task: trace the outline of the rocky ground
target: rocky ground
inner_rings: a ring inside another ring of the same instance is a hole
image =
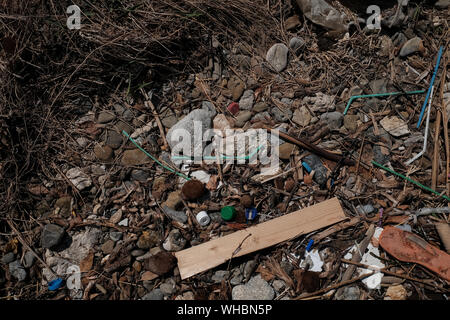
[[[312,299],[365,300],[448,299],[448,280],[420,265],[398,260],[378,245],[377,240],[385,227],[391,225],[413,232],[442,251],[450,250],[436,225],[449,223],[448,202],[437,194],[449,196],[449,157],[447,124],[450,117],[450,73],[446,73],[449,12],[449,2],[444,0],[433,3],[413,2],[399,9],[395,3],[384,6],[381,30],[370,30],[345,3],[333,2],[333,8],[351,18],[350,26],[338,20],[328,26],[311,18],[298,0],[284,6],[282,17],[272,27],[280,29],[280,40],[258,49],[239,39],[224,43],[212,35],[210,53],[202,70],[189,70],[160,82],[157,87],[145,86],[131,94],[126,84],[121,86],[103,103],[86,103],[76,118],[65,124],[64,152],[56,156],[63,160],[47,172],[36,172],[23,189],[34,197],[26,218],[4,216],[0,238],[0,299],[173,300],[211,299]],[[240,257],[182,281],[173,253],[321,202],[334,196],[338,197],[349,219],[346,225],[315,231],[264,250]],[[260,164],[173,164],[170,157],[174,143],[170,138],[175,129],[181,128],[193,133],[192,120],[200,121],[204,129],[248,129],[268,126],[353,160],[354,166],[332,161],[282,139],[279,154],[281,170],[271,178],[258,179]],[[347,104],[351,96],[428,90],[440,45],[444,48],[434,87],[429,121],[426,112],[421,128],[416,128],[425,94],[372,97],[354,100],[346,112]],[[385,268],[388,272],[344,285],[344,282],[368,272],[365,264]],[[436,195],[379,168],[373,161],[436,190]],[[224,221],[221,208],[234,205],[237,214],[231,221]],[[426,125],[428,143],[424,155],[410,164],[404,163],[422,150]],[[202,182],[199,186],[169,171],[167,167]],[[357,253],[355,245],[370,241],[358,260],[352,259]],[[200,211],[207,211],[210,221],[203,225],[195,218]],[[245,211],[254,207],[258,214],[254,220],[246,220]],[[348,277],[344,274],[352,266],[341,259],[361,264]],[[441,210],[418,215],[420,208],[441,208]],[[154,158],[149,157],[125,135],[124,131]],[[312,238],[314,242],[310,251],[305,249]],[[368,16],[362,11],[360,19]]]

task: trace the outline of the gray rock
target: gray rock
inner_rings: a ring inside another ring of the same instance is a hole
[[[279,281],[278,279],[273,281],[272,286],[273,287],[275,291],[279,292],[283,290],[286,286],[286,283],[284,281],[280,280]]]
[[[18,260],[9,263],[9,271],[12,276],[18,279],[18,281],[24,281],[27,275],[27,273],[25,269],[23,267]]]
[[[415,52],[422,51],[424,50],[423,43],[423,41],[418,37],[414,37],[406,42],[402,47],[400,51],[400,56],[403,57],[404,57],[411,54]]]
[[[162,291],[159,289],[154,289],[142,297],[142,300],[162,300],[164,299],[164,295]]]
[[[266,111],[260,113],[258,113],[254,116],[253,116],[252,120],[257,121],[261,121],[272,118],[270,114]]]
[[[336,295],[336,299],[339,300],[359,300],[360,294],[360,289],[356,286],[348,286],[343,289],[341,294],[340,295]]]
[[[260,101],[262,102],[258,102],[254,105],[253,110],[256,112],[261,112],[266,111],[269,107],[267,103]]]
[[[275,295],[273,288],[258,274],[257,276],[253,277],[249,280],[247,284],[243,285],[239,285],[235,286],[232,290],[232,300],[272,300]]]
[[[110,239],[115,242],[119,241],[122,238],[123,234],[122,232],[114,232],[114,231],[109,233]]]
[[[12,252],[8,252],[10,253],[7,253],[2,257],[1,262],[4,264],[8,264],[14,261],[15,259],[15,254]]]
[[[186,223],[188,219],[186,214],[182,211],[179,211],[175,210],[163,205],[162,207],[164,211],[170,218],[180,222],[182,223]]]
[[[389,155],[383,153],[382,150],[381,146],[377,145],[376,144],[373,148],[374,160],[379,163],[383,165],[387,163],[389,160]]]
[[[149,179],[149,175],[146,171],[138,169],[133,169],[131,172],[131,180],[137,180],[135,181],[145,182]]]
[[[174,252],[182,250],[185,246],[187,242],[187,241],[182,235],[179,229],[173,229],[169,234],[165,241],[164,240],[163,247],[164,249],[170,252]]]
[[[41,243],[42,247],[47,248],[51,248],[59,244],[61,241],[63,237],[65,232],[63,228],[59,226],[52,224],[47,224],[44,228],[41,235]]]
[[[401,32],[394,34],[394,36],[392,38],[393,44],[397,47],[403,46],[408,40],[408,38],[402,33]]]
[[[236,285],[239,285],[244,279],[244,278],[241,274],[237,275],[232,278],[231,277],[230,284],[234,286]]]
[[[358,212],[359,213],[365,215],[372,213],[375,209],[371,204],[366,204],[368,205],[358,205],[356,208],[356,209]]]
[[[128,218],[126,218],[124,219],[118,223],[119,226],[123,226],[127,227],[129,222]]]
[[[24,256],[24,259],[23,264],[25,268],[30,268],[34,263],[36,259],[35,255],[30,251],[27,251]]]
[[[371,89],[374,94],[379,93],[387,93],[387,88],[388,80],[386,79],[378,79],[370,82],[369,85]]]
[[[211,278],[211,280],[215,282],[215,283],[219,283],[223,281],[221,280],[226,280],[229,276],[230,272],[225,270],[219,270],[214,273],[214,274]]]
[[[221,213],[219,212],[212,212],[214,213],[210,213],[209,216],[212,222],[218,223],[222,223],[223,221],[222,216],[221,218]]]
[[[280,110],[281,109],[277,107],[273,107],[271,110],[271,112],[274,117],[276,121],[281,122],[286,122],[292,118],[293,114],[291,110],[290,109],[286,109]]]
[[[327,123],[328,127],[332,130],[337,130],[342,126],[343,120],[344,117],[342,113],[335,111],[336,112],[331,112],[322,114],[320,118],[323,122]]]
[[[252,90],[245,90],[243,94],[239,101],[239,106],[241,110],[251,110],[253,106],[254,100],[254,91]]]
[[[78,168],[72,168],[67,171],[66,174],[67,177],[77,189],[81,191],[82,190],[91,186],[92,185],[92,181],[89,176],[82,171]]]
[[[294,268],[294,267],[290,262],[286,260],[282,260],[280,263],[280,265],[285,272],[289,275],[291,274]]]
[[[199,154],[202,154],[203,148],[201,141],[201,139],[206,130],[211,128],[212,119],[216,114],[214,107],[210,102],[204,101],[203,104],[202,109],[198,109],[194,110],[173,126],[168,132],[166,137],[172,151],[180,152],[182,149],[185,156],[190,156],[194,155],[194,146],[199,149]],[[196,142],[199,138],[200,143]],[[180,138],[183,140],[180,142]],[[177,150],[174,150],[175,146]]]
[[[448,8],[450,5],[450,0],[440,0],[435,3],[435,5],[436,7],[442,9]]]
[[[314,23],[319,25],[328,29],[339,31],[345,31],[347,28],[344,22],[346,15],[340,12],[336,9],[330,5],[324,0],[297,0],[297,3],[305,16]]]
[[[102,124],[110,122],[116,118],[116,117],[113,113],[106,111],[102,111],[98,116],[97,122]]]
[[[273,45],[268,51],[266,55],[266,59],[269,63],[277,72],[281,72],[282,71],[286,68],[288,59],[288,54],[289,50],[286,45],[285,45],[281,43],[276,43],[278,44]]]
[[[290,40],[289,44],[289,48],[295,52],[298,52],[301,48],[305,46],[306,43],[305,42],[302,38],[294,37]]]
[[[106,145],[110,146],[113,149],[118,149],[122,144],[123,140],[123,136],[117,132],[113,130],[108,130],[106,136]]]
[[[245,264],[243,272],[244,279],[247,280],[250,278],[257,266],[257,262],[254,260],[250,260]]]
[[[319,157],[313,154],[307,156],[302,160],[307,163],[311,169],[315,171],[313,179],[319,184],[322,184],[326,182],[327,178],[327,170],[326,168],[321,161]]]
[[[159,288],[160,288],[161,292],[165,295],[171,295],[175,292],[176,286],[174,285],[176,285],[174,280],[170,278],[165,283],[161,284]]]
[[[299,125],[303,127],[309,125],[311,121],[311,114],[307,108],[308,107],[302,106],[300,108],[295,110],[293,114],[292,121]]]

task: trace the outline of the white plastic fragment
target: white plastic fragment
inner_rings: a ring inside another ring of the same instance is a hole
[[[305,259],[303,259],[300,263],[300,267],[305,269],[308,264],[309,266],[309,271],[318,272],[322,272],[322,267],[324,263],[317,249],[314,249],[309,252],[305,252]]]
[[[200,211],[196,216],[197,221],[198,221],[201,226],[205,226],[209,224],[210,222],[210,218],[206,211]]]

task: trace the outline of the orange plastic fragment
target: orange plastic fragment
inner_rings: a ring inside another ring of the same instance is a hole
[[[404,231],[391,226],[386,226],[380,236],[379,243],[382,248],[397,259],[406,262],[417,263],[433,271],[445,280],[450,281],[450,255],[427,242],[413,233]]]

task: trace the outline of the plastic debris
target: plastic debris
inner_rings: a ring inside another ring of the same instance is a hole
[[[246,208],[245,211],[245,216],[247,220],[253,220],[255,219],[257,215],[257,211],[256,208]]]
[[[206,211],[200,211],[196,216],[196,218],[198,222],[201,226],[205,226],[209,224],[211,220],[209,216]]]
[[[54,291],[58,289],[62,286],[63,280],[62,278],[58,278],[54,280],[53,280],[48,283],[48,288],[50,291]]]
[[[235,216],[235,208],[232,206],[226,206],[221,209],[221,216],[223,220],[228,221],[232,220]]]
[[[313,249],[313,250],[308,252],[307,250],[305,253],[305,258],[301,261],[299,266],[302,268],[309,270],[307,271],[318,272],[322,272],[322,267],[324,263],[317,249]]]
[[[310,251],[312,246],[313,246],[314,242],[314,240],[312,239],[310,239],[307,245],[306,250],[308,252]]]

